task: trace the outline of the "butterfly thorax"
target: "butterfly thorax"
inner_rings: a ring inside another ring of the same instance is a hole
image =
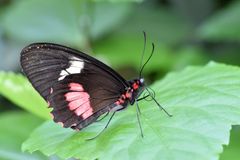
[[[142,92],[144,88],[144,79],[142,78],[140,79],[134,79],[127,82],[129,82],[129,86],[130,87],[126,88],[125,93],[123,93],[120,97],[115,103],[117,106],[123,106],[117,110],[121,110],[127,107],[128,102],[129,103],[132,105],[134,104],[136,100],[140,95]]]
[[[130,104],[133,105],[136,99],[140,96],[144,89],[144,79],[142,78],[138,79],[136,79],[129,81],[131,88],[130,86],[131,90],[130,91],[132,94],[131,98],[129,100]]]

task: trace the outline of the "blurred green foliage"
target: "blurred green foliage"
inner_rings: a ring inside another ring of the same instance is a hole
[[[220,159],[221,160],[238,160],[239,158],[239,153],[240,143],[239,139],[240,127],[238,126],[233,126],[232,130],[231,131],[230,143],[229,145],[224,147],[224,152],[221,154]]]
[[[240,2],[237,0],[215,0],[211,1],[207,0],[196,1],[180,0],[64,0],[50,0],[46,1],[38,0],[0,0],[0,70],[9,71],[20,71],[19,62],[19,54],[22,48],[30,43],[37,42],[49,42],[58,43],[79,49],[95,56],[108,64],[117,70],[127,78],[132,78],[138,74],[140,58],[143,47],[143,40],[142,31],[144,30],[147,34],[147,49],[145,55],[145,59],[149,55],[151,48],[151,41],[156,45],[154,56],[144,71],[144,76],[151,82],[164,76],[167,72],[179,70],[189,65],[203,65],[211,60],[236,65],[240,65],[240,47],[239,43],[240,39]],[[28,114],[32,113],[44,119],[48,118],[47,110],[44,102],[40,100],[36,93],[31,90],[29,85],[21,75],[0,72],[0,112],[2,112],[0,118],[0,130],[6,130],[5,119],[14,120],[10,123],[21,126],[30,132],[35,128],[33,124],[41,121],[38,117]],[[10,147],[2,149],[3,144],[0,149],[0,156],[5,155],[5,159],[22,159],[22,156],[31,156],[20,152],[20,144],[28,135],[23,136],[11,135],[8,131],[0,133],[0,144],[6,136],[5,146],[9,142]],[[238,140],[239,130],[234,127],[231,136],[230,146],[226,147],[222,155],[221,160],[232,160],[240,156],[236,150],[240,147],[239,143],[233,143]],[[26,116],[32,120],[19,120]],[[17,157],[11,158],[12,150]],[[33,159],[39,159],[38,153],[35,157],[30,157]],[[7,140],[12,138],[12,142]],[[43,159],[43,154],[39,156]],[[6,152],[10,153],[10,157]]]
[[[12,102],[26,110],[35,114],[42,118],[47,119],[51,118],[50,117],[49,110],[47,109],[47,105],[46,103],[32,87],[28,81],[27,82],[26,78],[21,75],[19,75],[12,73],[8,73],[0,72],[0,85],[1,83],[0,90],[0,94],[7,98]]]
[[[33,130],[35,127],[41,124],[42,120],[37,118],[34,116],[28,113],[24,112],[17,112],[14,111],[10,112],[0,113],[0,126],[1,130],[0,135],[0,159],[3,160],[18,160],[23,159],[36,160],[40,160],[47,159],[43,155],[38,153],[31,155],[27,153],[22,153],[21,150],[21,145],[30,134],[29,130],[30,131]]]

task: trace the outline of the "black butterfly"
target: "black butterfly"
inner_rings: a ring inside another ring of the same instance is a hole
[[[126,108],[129,103],[132,105],[136,102],[141,93],[145,89],[144,80],[141,76],[141,71],[139,78],[128,81],[125,79],[111,68],[98,60],[82,52],[60,45],[48,43],[35,43],[24,48],[21,53],[21,64],[23,71],[33,86],[48,103],[49,107],[54,109],[51,111],[54,122],[61,123],[63,127],[70,127],[73,129],[80,130],[85,127],[94,122],[102,115],[105,113],[113,112],[111,119],[116,112]],[[143,99],[149,96],[154,97],[150,94],[140,99]],[[152,99],[163,109],[154,98]],[[146,63],[145,63],[141,70],[143,69]]]

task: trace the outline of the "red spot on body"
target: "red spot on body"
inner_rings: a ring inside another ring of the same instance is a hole
[[[134,84],[132,86],[134,90],[137,90],[139,87],[140,86],[136,83],[132,83]]]
[[[124,102],[124,100],[123,99],[119,99],[120,104],[123,104]]]
[[[65,96],[66,100],[69,102],[68,105],[69,109],[73,111],[74,111],[77,116],[82,116],[84,120],[93,114],[93,110],[90,104],[89,98],[90,98],[89,94],[86,92],[84,92],[84,90],[81,84],[75,83],[71,83],[69,84],[70,90],[71,92],[66,93]]]
[[[115,102],[116,105],[120,105],[120,102],[118,101]]]
[[[126,92],[125,95],[127,98],[131,98],[132,97],[132,93],[130,92]]]

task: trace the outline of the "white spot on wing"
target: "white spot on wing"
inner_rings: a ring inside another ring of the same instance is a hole
[[[69,60],[70,65],[68,69],[67,67],[66,69],[61,71],[60,74],[60,78],[59,76],[58,81],[63,80],[66,76],[70,74],[81,73],[81,71],[84,67],[84,63],[83,60],[80,59],[75,57],[72,57],[70,61]]]

